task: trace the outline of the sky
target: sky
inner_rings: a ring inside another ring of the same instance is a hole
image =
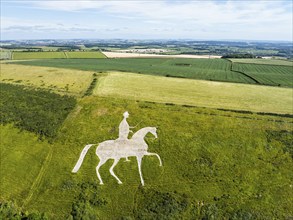
[[[145,1],[139,0],[121,1],[107,0],[102,1],[96,0],[17,0],[1,0],[1,40],[42,39],[77,39],[81,38],[92,39],[181,39],[208,40],[259,40],[292,41],[292,34],[293,4],[291,0],[268,0],[264,1],[258,0],[219,0],[215,1],[203,0],[163,0],[151,0]]]

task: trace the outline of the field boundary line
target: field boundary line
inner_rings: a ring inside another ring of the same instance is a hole
[[[41,182],[45,172],[46,172],[48,165],[50,162],[52,158],[53,153],[53,149],[51,146],[48,154],[42,167],[41,168],[37,177],[33,183],[30,190],[28,195],[24,201],[22,205],[22,207],[23,207],[28,204],[31,199],[33,196],[35,192],[39,186]]]
[[[67,52],[64,51],[65,58],[68,59],[68,55]]]
[[[233,70],[233,63],[235,63],[228,59],[225,59],[230,62],[231,66],[230,67],[230,71],[237,73],[238,73],[247,77],[252,80],[257,84],[261,85],[261,83],[257,80],[249,75],[243,72],[239,71]]]

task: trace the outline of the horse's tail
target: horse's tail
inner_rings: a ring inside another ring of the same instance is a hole
[[[72,173],[77,173],[82,164],[82,163],[87,152],[92,145],[95,145],[93,144],[88,144],[90,145],[86,145],[82,151],[78,160],[75,166],[72,171]]]

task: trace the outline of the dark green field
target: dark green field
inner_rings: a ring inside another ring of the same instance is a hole
[[[255,64],[233,63],[232,66],[232,70],[237,71],[243,72],[244,73],[256,80],[261,84],[276,86],[282,86],[293,87],[293,66],[277,65]]]
[[[292,87],[292,79],[293,75],[291,66],[257,65],[259,64],[233,64],[229,61],[224,59],[195,59],[173,58],[164,58],[160,59],[152,58],[125,58],[121,59],[107,59],[85,60],[87,59],[46,60],[19,62],[17,63],[27,65],[45,66],[76,69],[95,71],[110,71],[108,70],[125,71],[146,74],[159,75],[173,77],[179,77],[195,79],[211,80],[216,81],[233,82],[253,84],[270,85]],[[247,71],[247,68],[249,68],[253,71]]]

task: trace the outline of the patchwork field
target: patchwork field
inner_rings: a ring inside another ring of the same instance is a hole
[[[293,114],[293,93],[292,89],[286,88],[281,88],[230,83],[212,82],[197,80],[182,79],[168,78],[156,76],[143,75],[130,73],[112,72],[100,78],[97,86],[93,93],[94,95],[126,98],[134,100],[139,100],[178,104],[183,105],[189,105],[213,108],[219,108],[260,112],[285,113]]]
[[[52,67],[65,68],[95,71],[121,71],[163,76],[174,77],[209,80],[214,81],[233,82],[251,84],[269,85],[287,87],[292,87],[293,77],[292,67],[288,66],[249,64],[234,63],[224,59],[197,59],[175,58],[171,59],[165,58],[158,59],[152,58],[125,58],[121,59],[87,59],[47,60],[40,60],[21,62],[16,62],[25,65],[47,66]]]
[[[269,85],[276,86],[280,86],[293,87],[293,66],[289,66],[281,65],[283,66],[273,65],[255,64],[233,63],[232,68],[232,70],[242,72],[256,80],[259,84]]]
[[[293,165],[292,89],[263,86],[175,78],[122,72],[105,72],[96,69],[98,63],[87,60],[75,60],[80,66],[74,64],[73,60],[68,59],[66,63],[49,60],[40,62],[28,61],[23,63],[33,63],[66,66],[70,63],[71,69],[5,64],[1,63],[1,87],[0,112],[1,152],[0,201],[12,201],[23,210],[29,212],[45,212],[49,219],[246,219],[290,219],[293,215],[292,169]],[[130,116],[127,120],[134,132],[144,127],[152,126],[157,127],[158,140],[151,135],[145,136],[150,152],[159,153],[163,163],[161,168],[156,157],[144,156],[142,163],[142,171],[146,186],[141,187],[136,158],[129,156],[130,162],[121,159],[114,170],[123,183],[121,186],[108,171],[114,160],[110,160],[99,169],[105,185],[99,185],[95,169],[99,161],[95,154],[95,149],[91,147],[77,175],[71,172],[83,148],[87,144],[117,139],[118,135],[118,127],[124,111],[129,111]],[[189,68],[184,60],[159,59],[146,64],[158,66],[160,72],[166,64],[175,75],[175,68]],[[200,69],[208,65],[210,72],[218,65],[222,66],[220,71],[229,71],[229,61],[220,63],[190,64]],[[284,115],[273,114],[269,115],[255,114],[244,110],[288,114]],[[135,64],[137,69],[145,65],[147,58]],[[151,74],[152,69],[147,69],[145,73]],[[75,69],[86,69],[91,71],[81,71]],[[109,67],[109,63],[104,64],[104,68]],[[54,131],[45,133],[40,131]],[[128,68],[125,62],[124,69]]]
[[[90,58],[94,59],[95,58],[106,58],[106,57],[103,53],[96,51],[98,52],[81,52],[67,51],[61,52],[55,51],[47,52],[49,51],[45,52],[13,52],[12,55],[12,59],[14,60],[18,60],[37,59],[55,59],[80,58],[78,59]]]

